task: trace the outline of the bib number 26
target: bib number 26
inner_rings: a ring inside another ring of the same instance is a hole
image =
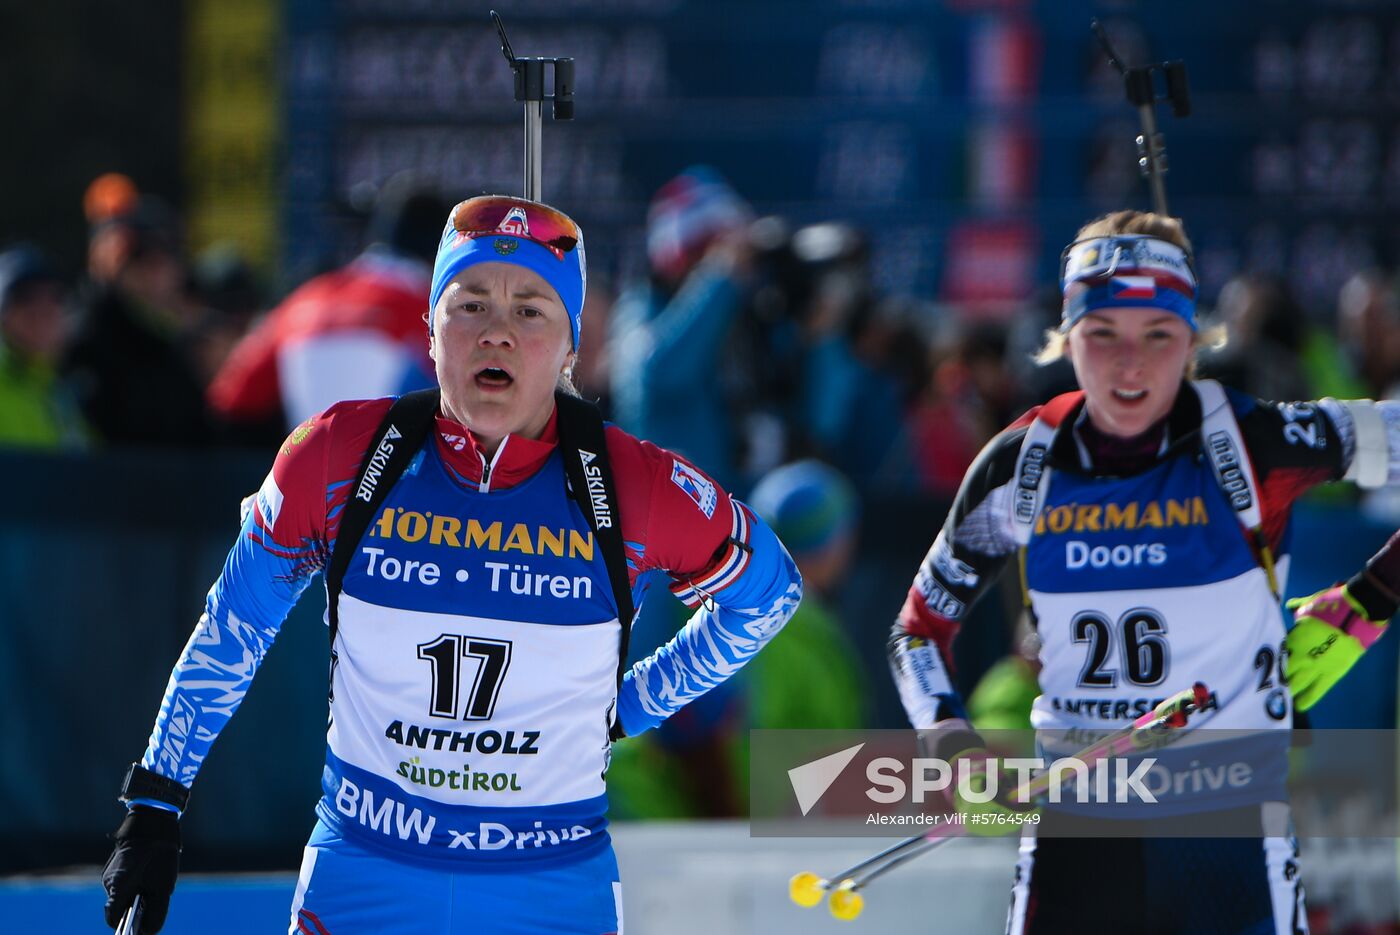
[[[1114,623],[1098,611],[1087,611],[1076,615],[1071,624],[1072,642],[1088,644],[1087,655],[1078,680],[1080,687],[1108,688],[1118,685],[1120,676],[1128,683],[1139,686],[1155,686],[1165,679],[1169,662],[1169,650],[1166,638],[1167,626],[1160,614],[1148,608],[1135,608],[1126,612]],[[1119,658],[1117,668],[1109,660],[1115,655]]]

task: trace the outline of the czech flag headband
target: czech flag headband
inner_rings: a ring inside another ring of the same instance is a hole
[[[1105,308],[1152,308],[1165,310],[1180,316],[1193,330],[1197,330],[1196,311],[1197,282],[1189,253],[1175,243],[1146,235],[1116,235],[1075,241],[1061,255],[1060,284],[1064,297],[1061,330],[1066,331],[1088,313]]]

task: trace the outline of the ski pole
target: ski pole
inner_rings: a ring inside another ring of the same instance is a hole
[[[800,906],[813,907],[826,895],[831,913],[838,919],[849,920],[856,918],[864,908],[859,890],[887,872],[962,835],[962,825],[947,823],[935,826],[925,833],[907,838],[831,877],[823,878],[812,872],[800,872],[789,881],[789,897]],[[1148,745],[1169,743],[1188,723],[1190,716],[1201,710],[1211,695],[1203,683],[1198,682],[1160,703],[1124,729],[1104,737],[1075,754],[1073,758],[1092,766],[1096,761],[1132,752]],[[1048,791],[1051,785],[1050,772],[1046,771],[1020,786],[1014,794],[1019,801],[1027,801]]]
[[[143,908],[141,896],[137,894],[128,910],[123,915],[115,931],[115,935],[139,935],[143,912]]]

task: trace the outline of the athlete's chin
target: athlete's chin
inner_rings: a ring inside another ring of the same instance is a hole
[[[452,411],[457,413],[466,427],[481,436],[499,438],[524,432],[548,418],[548,412],[553,404],[553,392],[541,399],[533,399],[522,393],[519,384],[504,388],[485,391],[472,387],[461,393],[452,394]]]
[[[1132,438],[1145,432],[1165,415],[1165,412],[1150,411],[1145,409],[1126,409],[1122,407],[1114,407],[1108,419],[1109,425],[1100,427],[1109,434],[1124,438]]]
[[[489,435],[495,434],[504,435],[510,430],[506,427],[523,420],[518,410],[522,408],[511,387],[503,391],[484,393],[473,389],[453,394],[449,397],[450,409],[470,430]]]

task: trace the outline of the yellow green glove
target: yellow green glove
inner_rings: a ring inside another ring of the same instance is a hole
[[[958,774],[972,763],[978,771],[967,778],[971,793],[979,795],[987,790],[987,775],[981,770],[990,757],[983,738],[962,718],[944,720],[932,728],[918,731],[918,744],[922,755],[942,760],[950,765],[953,771],[952,783],[945,794],[960,818],[964,833],[981,837],[999,837],[1019,832],[1025,824],[1032,823],[1040,807],[1030,803],[1020,803],[1014,794],[1018,777],[1015,772],[1002,770],[997,776],[996,796],[986,802],[972,802],[962,797]]]
[[[1315,705],[1350,669],[1366,650],[1384,633],[1387,622],[1369,620],[1364,609],[1343,583],[1308,596],[1287,601],[1286,607],[1295,613],[1294,625],[1287,634],[1284,645],[1287,656],[1285,672],[1297,710],[1306,711]]]
[[[963,798],[961,786],[956,780],[956,771],[962,768],[962,763],[955,762],[955,780],[951,788],[953,805],[962,819],[964,833],[980,837],[999,837],[1019,833],[1031,820],[1031,816],[1039,812],[1039,806],[1029,802],[1022,803],[1016,795],[1016,773],[1002,770],[998,775],[995,796],[987,802],[973,802]],[[987,773],[979,771],[967,777],[970,791],[979,795],[987,790]],[[986,749],[968,749],[959,759],[977,760],[987,756]]]

